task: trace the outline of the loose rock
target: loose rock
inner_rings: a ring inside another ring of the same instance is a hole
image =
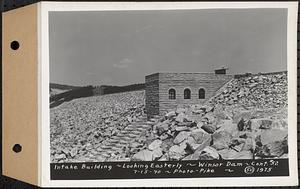
[[[217,132],[212,135],[213,145],[212,145],[215,149],[220,150],[224,149],[229,147],[229,145],[231,142],[232,137],[231,133],[230,133],[226,131],[219,131]]]
[[[201,128],[205,131],[210,134],[213,134],[216,130],[216,126],[207,124],[208,125],[203,125]]]
[[[200,160],[208,160],[219,159],[219,155],[217,151],[217,150],[212,147],[209,146],[205,148],[200,152],[199,157]],[[198,152],[197,150],[195,153]]]
[[[160,140],[155,140],[148,146],[149,150],[154,150],[160,147],[162,143],[162,141]]]
[[[139,152],[134,155],[133,156],[131,159],[133,161],[152,161],[153,159],[153,152],[152,152],[148,150],[143,150]]]
[[[190,134],[190,132],[183,131],[179,133],[175,138],[173,142],[175,143],[173,144],[180,144],[180,143],[188,138]]]

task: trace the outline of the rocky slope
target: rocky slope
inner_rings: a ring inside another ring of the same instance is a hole
[[[265,158],[282,158],[287,157],[287,77],[286,73],[265,75],[252,75],[234,79],[226,85],[220,89],[218,93],[203,105],[193,105],[185,108],[181,107],[164,115],[147,120],[144,111],[144,91],[138,91],[76,99],[51,109],[51,162],[134,161],[149,161],[215,159],[242,159]]]
[[[61,105],[50,110],[51,126],[50,124],[51,134],[51,162],[65,162],[88,161],[97,161],[102,160],[100,156],[103,152],[100,148],[104,142],[112,138],[125,129],[130,124],[145,118],[144,111],[144,90],[124,93],[107,95],[76,99]]]
[[[211,104],[219,104],[228,106],[237,105],[246,107],[267,108],[272,108],[285,107],[287,104],[287,73],[282,73],[265,75],[259,74],[242,77],[235,79],[229,83],[214,97],[210,101]]]
[[[287,77],[286,73],[281,73],[277,74],[248,76],[234,79],[220,90],[218,94],[209,100],[204,106],[198,105],[194,105],[187,108],[179,108],[175,111],[172,111],[157,119],[151,131],[151,135],[148,139],[148,144],[141,150],[132,156],[131,160],[136,161],[147,161],[156,160],[160,161],[171,160],[193,160],[224,159],[246,159],[269,158],[282,158],[287,157],[288,150],[287,141]]]

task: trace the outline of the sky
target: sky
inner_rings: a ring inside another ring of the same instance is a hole
[[[280,71],[287,71],[287,9],[212,9],[210,10],[178,10],[119,11],[50,12],[49,16],[50,66],[50,82],[54,83],[80,86],[89,85],[124,85],[144,82],[146,75],[158,72],[213,72],[214,68],[228,67],[228,74],[252,73]]]

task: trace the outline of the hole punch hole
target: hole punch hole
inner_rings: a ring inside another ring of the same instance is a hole
[[[11,49],[15,50],[19,49],[20,45],[18,41],[12,41],[10,47],[11,45]]]
[[[22,146],[19,144],[15,144],[12,149],[15,153],[18,153],[22,151]]]

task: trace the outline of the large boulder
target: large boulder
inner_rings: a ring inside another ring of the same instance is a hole
[[[269,130],[262,130],[262,131],[258,137],[262,145],[266,145],[277,141],[284,141],[288,134],[288,132],[287,130],[277,129],[271,129]]]
[[[205,148],[205,147],[210,145],[211,141],[211,136],[205,132],[201,130],[194,130],[191,134],[189,138],[188,136],[187,142],[187,146],[194,152],[198,150],[201,150]]]
[[[179,144],[183,141],[187,139],[191,133],[192,132],[182,131],[175,137],[175,138],[173,142],[175,143],[173,144]]]
[[[205,131],[210,134],[213,134],[216,130],[216,126],[211,124],[206,124],[201,127],[201,128]]]
[[[152,154],[153,160],[155,160],[161,157],[163,154],[162,148],[158,147],[160,148],[157,148],[152,151],[153,155]]]
[[[258,145],[257,144],[256,151],[256,155],[262,157],[279,157],[284,154],[288,152],[288,147],[287,143],[288,135],[287,130],[279,129],[269,129],[265,130],[261,130],[263,131],[257,136],[256,140]]]
[[[188,120],[187,116],[183,113],[179,113],[176,118],[175,121],[176,121],[180,123],[184,122]]]
[[[153,154],[153,152],[149,150],[143,150],[133,155],[134,156],[130,159],[133,161],[152,161],[154,159]]]
[[[231,142],[232,137],[231,133],[228,132],[224,130],[220,130],[222,131],[215,132],[212,136],[213,145],[212,146],[218,150],[221,150],[229,147],[229,145]]]
[[[201,129],[196,129],[198,130],[193,130],[191,134],[191,138],[192,136],[198,144],[203,143],[203,141],[208,141],[208,144],[211,140],[210,134],[207,133]]]
[[[261,147],[258,147],[258,151],[256,155],[262,157],[280,157],[284,154],[288,153],[288,145],[287,138],[282,139],[284,140],[272,142],[268,144]]]
[[[200,129],[199,129],[192,131],[191,135],[187,139],[187,145],[193,152],[197,150],[200,150],[210,145],[211,140],[211,136],[207,133],[204,131]]]
[[[170,138],[165,140],[164,140],[162,144],[161,145],[162,150],[165,152],[169,151],[170,148],[174,145],[173,140],[174,139]]]
[[[198,151],[194,152],[199,154],[199,160],[210,160],[219,159],[219,155],[216,149],[210,146],[205,147],[203,150],[200,151]]]
[[[149,150],[154,150],[158,148],[160,148],[160,147],[162,143],[162,141],[160,140],[154,140],[148,147]]]
[[[183,160],[210,160],[219,159],[220,156],[219,155],[217,151],[213,147],[209,146],[208,146],[203,149],[195,151],[194,153],[189,155],[182,159]]]
[[[186,143],[182,143],[179,145],[175,145],[170,148],[168,153],[170,161],[171,160],[178,160],[182,159],[185,155],[186,153],[185,151],[186,147]]]
[[[269,152],[269,156],[275,157],[279,157],[286,153],[288,153],[288,144],[287,139],[282,140],[284,141],[278,141],[271,143],[267,145],[266,146]]]
[[[198,144],[193,137],[188,137],[186,143],[189,149],[191,149],[193,152],[197,150],[201,145],[202,144]]]

